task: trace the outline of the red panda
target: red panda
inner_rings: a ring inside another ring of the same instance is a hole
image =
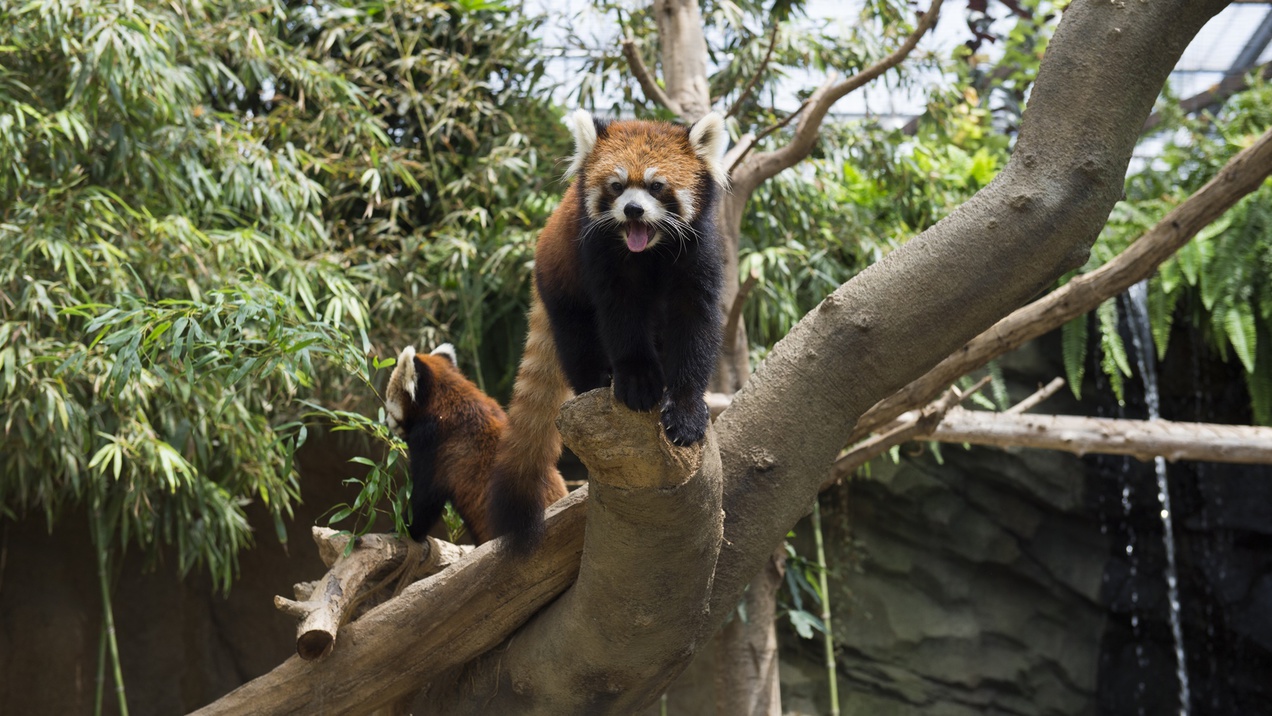
[[[479,544],[494,537],[489,520],[490,487],[489,479],[497,445],[505,430],[507,418],[497,402],[482,392],[457,369],[454,348],[449,344],[443,344],[427,355],[418,355],[412,346],[402,350],[385,390],[386,421],[389,427],[407,442],[412,486],[408,533],[420,542],[440,517],[448,499],[463,519],[475,542]],[[558,474],[551,493],[543,495],[540,499],[554,501],[565,494],[564,484]]]
[[[712,112],[691,127],[652,121],[601,121],[581,109],[565,119],[574,136],[575,151],[566,176],[577,175],[537,239],[528,335],[509,408],[509,427],[500,444],[492,476],[491,522],[497,534],[512,533],[514,548],[531,549],[542,536],[544,510],[558,494],[555,465],[562,448],[555,422],[561,404],[568,396],[612,384],[615,397],[633,411],[659,410],[667,438],[682,446],[702,440],[710,417],[703,398],[721,341],[720,293],[723,277],[723,252],[715,226],[716,203],[727,179],[721,156],[728,139],[721,116]]]

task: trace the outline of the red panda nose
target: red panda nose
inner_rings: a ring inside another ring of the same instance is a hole
[[[633,202],[628,204],[624,208],[624,213],[629,220],[635,220],[641,218],[644,213],[644,208],[637,203]]]

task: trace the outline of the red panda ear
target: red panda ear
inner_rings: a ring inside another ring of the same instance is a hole
[[[564,176],[568,179],[579,172],[594,147],[599,136],[604,136],[608,123],[598,120],[585,110],[579,109],[565,117],[563,121],[570,129],[574,139],[575,150]]]
[[[723,156],[728,140],[728,135],[723,118],[718,112],[710,112],[695,123],[689,130],[689,141],[695,152],[704,162],[708,171],[721,187],[728,187],[727,169],[723,166]]]
[[[452,366],[457,365],[457,359],[456,352],[452,344],[448,343],[444,343],[437,346],[430,354],[431,355],[443,357],[450,362]]]

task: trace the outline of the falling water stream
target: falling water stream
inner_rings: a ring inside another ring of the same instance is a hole
[[[1166,458],[1159,456],[1154,459],[1163,527],[1163,541],[1167,560],[1166,571],[1170,623],[1174,644],[1177,667],[1176,671],[1179,685],[1179,715],[1189,715],[1190,693],[1182,631],[1173,522],[1167,478]],[[1141,281],[1130,288],[1127,295],[1128,317],[1136,358],[1143,382],[1149,420],[1160,420],[1160,400],[1154,355],[1153,341],[1147,308],[1147,281]]]

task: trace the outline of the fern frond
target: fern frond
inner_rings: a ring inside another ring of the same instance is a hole
[[[1108,378],[1119,405],[1124,404],[1124,377],[1133,375],[1124,343],[1118,331],[1118,311],[1116,299],[1109,299],[1099,306],[1096,311],[1100,326],[1101,367]]]
[[[1081,387],[1084,376],[1088,344],[1088,315],[1084,314],[1066,323],[1062,328],[1062,350],[1064,367],[1068,383],[1076,399],[1081,399]]]

